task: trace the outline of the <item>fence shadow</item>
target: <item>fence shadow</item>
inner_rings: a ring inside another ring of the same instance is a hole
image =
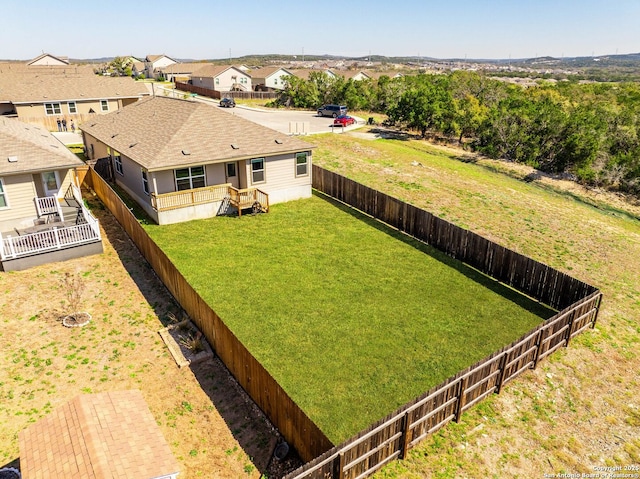
[[[213,360],[194,365],[191,369],[202,389],[207,395],[246,455],[251,458],[254,465],[261,474],[267,474],[270,461],[280,435],[264,414],[239,385],[227,368],[216,356]],[[116,219],[98,199],[90,197],[86,200],[98,219],[108,241],[118,256],[123,266],[164,326],[169,323],[168,313],[173,313],[180,317],[182,308],[163,283]],[[303,462],[299,460],[293,464],[292,470]]]
[[[331,204],[335,207],[374,228],[420,251],[450,268],[462,274],[468,278],[528,311],[544,320],[553,316],[557,311],[542,303],[508,286],[464,263],[447,255],[443,252],[407,234],[395,229],[380,221],[315,189],[313,195]]]

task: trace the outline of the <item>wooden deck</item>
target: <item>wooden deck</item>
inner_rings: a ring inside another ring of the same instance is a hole
[[[240,216],[243,209],[252,208],[254,212],[268,212],[269,208],[269,203],[268,194],[256,188],[239,189],[235,188],[230,184],[222,184],[181,191],[159,194],[151,193],[151,203],[153,208],[159,212],[166,211],[219,201],[228,201],[231,206],[236,207]]]

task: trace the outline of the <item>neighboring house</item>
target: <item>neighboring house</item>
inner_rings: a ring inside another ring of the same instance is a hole
[[[361,70],[349,70],[338,73],[345,78],[345,80],[361,81],[366,80],[371,80],[374,78],[366,72]]]
[[[336,78],[337,76],[332,70],[328,69],[297,69],[295,70],[291,70],[295,76],[308,81],[311,73],[324,73],[330,78]]]
[[[311,196],[311,150],[315,147],[295,137],[288,136],[238,117],[218,107],[199,102],[161,97],[152,97],[127,107],[114,114],[100,116],[81,126],[84,142],[91,158],[111,163],[115,182],[127,192],[158,224],[167,224],[224,214],[249,208],[266,211],[270,204]]]
[[[35,265],[103,252],[98,221],[87,210],[81,198],[76,169],[86,165],[43,128],[7,118],[0,118],[0,258],[4,271],[28,268]]]
[[[145,59],[145,68],[146,72],[145,74],[147,78],[158,78],[159,74],[162,70],[168,66],[179,62],[171,58],[166,55],[162,54],[163,55],[148,55]]]
[[[218,65],[208,64],[199,69],[191,75],[191,83],[195,86],[211,89],[223,92],[228,91],[252,91],[252,77],[235,66]]]
[[[146,62],[137,60],[132,62],[132,66],[131,67],[132,71],[132,75],[134,78],[138,78],[142,76],[146,77],[147,74],[146,69],[145,63]]]
[[[167,81],[177,81],[187,83],[191,79],[193,74],[204,67],[212,64],[201,62],[196,62],[192,63],[175,63],[161,69],[159,70]]]
[[[21,475],[23,479],[49,478],[86,479],[176,479],[179,473],[179,466],[143,397],[139,390],[130,390],[80,395],[29,426],[19,434]]]
[[[77,72],[67,67],[63,69],[59,67],[51,67],[45,71],[40,71],[36,74],[30,73],[27,68],[17,69],[3,69],[0,73],[0,115],[15,117],[26,122],[41,125],[51,131],[58,130],[58,120],[65,120],[70,130],[72,120],[75,126],[89,118],[95,113],[99,114],[111,112],[136,101],[150,93],[144,83],[139,83],[128,77],[107,77],[88,73],[86,69],[81,69]]]
[[[56,56],[47,53],[43,53],[43,54],[26,63],[29,66],[60,66],[69,65],[69,61],[68,57]]]
[[[294,73],[284,68],[278,67],[267,67],[250,71],[253,89],[256,91],[262,91],[283,90],[286,83],[286,78]]]

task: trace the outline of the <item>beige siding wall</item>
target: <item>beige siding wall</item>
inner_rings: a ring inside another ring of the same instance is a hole
[[[307,175],[303,176],[296,176],[295,159],[295,155],[283,155],[265,158],[265,176],[266,182],[253,184],[251,172],[251,160],[246,160],[243,171],[248,181],[247,187],[255,187],[270,194],[270,202],[278,202],[299,197],[306,197],[310,195],[311,189],[311,152],[308,153]]]
[[[108,156],[107,146],[102,143],[87,133],[83,132],[83,139],[85,147],[87,150],[87,155],[89,159],[95,159],[104,158]]]
[[[203,88],[214,89],[214,87],[213,78],[209,77],[204,77],[192,76],[192,84],[195,86]]]
[[[37,216],[34,199],[37,195],[33,178],[31,174],[21,174],[23,175],[2,176],[8,204],[8,208],[0,209],[0,224],[4,225],[8,222],[17,226],[19,225],[18,220],[25,219],[31,220]],[[25,226],[33,226],[32,221]]]
[[[175,191],[175,181],[174,174],[173,170],[166,170],[164,171],[158,171],[151,174],[153,179],[155,176],[155,185],[157,186],[157,190],[154,190],[155,186],[151,188],[158,194],[169,193]]]

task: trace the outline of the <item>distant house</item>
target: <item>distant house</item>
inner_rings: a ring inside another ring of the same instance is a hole
[[[167,55],[162,54],[160,55],[147,55],[145,59],[145,69],[147,78],[158,78],[158,74],[166,67],[173,64],[178,63],[177,61],[167,56]]]
[[[194,62],[190,63],[175,63],[159,69],[159,71],[167,81],[189,82],[191,79],[194,73],[206,66],[211,65],[210,63],[198,62]]]
[[[77,168],[84,167],[84,163],[73,154],[44,128],[7,118],[0,118],[0,259],[4,271],[24,269],[35,265],[103,252],[98,222],[85,207],[81,197],[76,172]]]
[[[338,73],[347,80],[352,79],[350,80],[356,81],[371,80],[374,78],[366,72],[361,70],[349,70]]]
[[[48,415],[32,424],[19,434],[21,475],[23,479],[49,478],[132,479],[176,479],[179,473],[179,466],[139,390],[130,390],[82,395],[55,409]]]
[[[286,78],[294,74],[285,68],[277,67],[266,67],[258,69],[249,72],[251,76],[253,89],[256,91],[262,91],[283,90],[286,83]]]
[[[268,211],[270,204],[311,196],[311,152],[314,147],[296,137],[288,136],[238,117],[218,107],[198,102],[164,97],[151,97],[129,106],[113,114],[96,117],[82,126],[84,144],[93,160],[110,162],[116,182],[159,224],[167,224],[233,212],[242,213],[242,209],[251,208],[260,211]]]
[[[232,91],[252,91],[252,77],[235,66],[208,64],[194,72],[191,76],[191,83],[195,86],[211,89],[223,92]]]
[[[337,76],[332,70],[328,69],[296,69],[291,71],[295,76],[305,80],[309,80],[311,73],[322,73],[326,74],[330,78],[336,78]]]
[[[106,77],[96,75],[86,69],[75,70],[68,67],[50,67],[33,71],[28,68],[3,69],[0,73],[0,115],[15,117],[26,122],[41,125],[53,132],[58,129],[57,121],[64,119],[69,129],[73,119],[75,126],[95,113],[99,114],[114,111],[149,94],[145,85],[127,77]]]
[[[68,57],[56,56],[47,53],[43,53],[43,54],[33,59],[26,64],[29,66],[62,66],[69,65]]]

